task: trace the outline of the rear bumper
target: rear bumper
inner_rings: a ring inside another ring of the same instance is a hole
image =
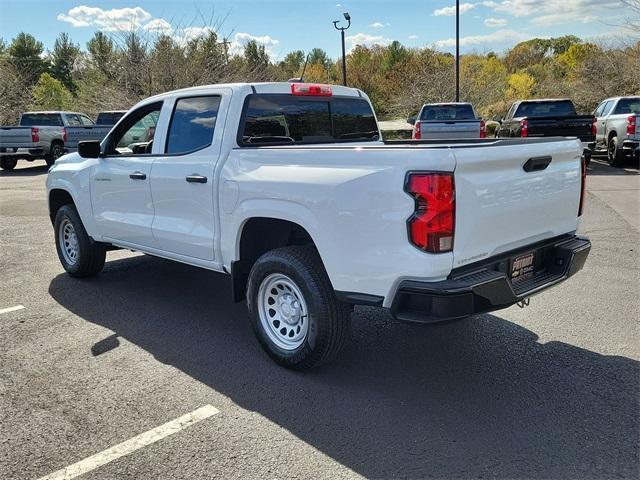
[[[44,149],[40,147],[35,148],[21,148],[16,150],[15,152],[13,148],[0,148],[0,157],[8,157],[22,159],[31,159],[29,160],[44,158]]]
[[[391,307],[391,313],[395,318],[406,321],[429,323],[455,319],[505,308],[563,281],[582,269],[590,250],[591,245],[588,239],[575,236],[569,236],[534,245],[496,257],[477,265],[454,270],[447,280],[436,282],[404,281],[399,285]],[[508,277],[512,258],[534,251],[537,259],[536,268],[530,277],[515,281]]]
[[[640,158],[640,141],[636,140],[626,140],[623,142],[622,149],[623,153],[632,157],[636,159]]]

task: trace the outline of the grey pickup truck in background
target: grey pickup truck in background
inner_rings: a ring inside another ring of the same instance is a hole
[[[111,126],[97,126],[94,121],[84,114],[75,112],[47,111],[40,112],[26,112],[22,114],[18,126],[0,126],[0,167],[4,170],[12,170],[20,159],[31,161],[37,159],[44,158],[48,165],[52,165],[58,157],[67,152],[76,151],[79,141],[92,140],[102,140],[110,130]]]
[[[606,150],[609,163],[613,166],[619,166],[628,158],[638,159],[640,155],[640,96],[633,97],[615,97],[604,100],[600,103],[594,112],[595,141],[592,149],[597,152]]]
[[[486,138],[485,122],[477,116],[472,105],[468,103],[454,102],[456,103],[431,103],[423,105],[417,117],[408,117],[407,122],[414,125],[412,139],[444,139],[467,138]]]

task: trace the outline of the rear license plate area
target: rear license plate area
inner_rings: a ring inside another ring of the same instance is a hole
[[[510,265],[510,278],[513,280],[520,280],[529,278],[534,274],[535,260],[535,252],[529,252],[513,258]]]

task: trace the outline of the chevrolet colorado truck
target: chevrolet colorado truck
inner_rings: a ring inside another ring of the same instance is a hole
[[[440,322],[527,303],[529,297],[567,279],[582,268],[590,249],[590,241],[577,235],[584,197],[585,170],[579,140],[563,138],[523,139],[482,139],[447,141],[382,141],[370,101],[362,91],[348,87],[299,83],[253,83],[204,86],[175,91],[146,99],[131,109],[102,141],[80,142],[78,152],[59,157],[47,176],[47,197],[59,260],[70,276],[83,277],[99,274],[109,249],[125,248],[230,275],[233,300],[247,302],[250,321],[261,345],[275,361],[289,368],[305,369],[334,358],[346,342],[353,305],[386,307],[397,319],[416,322]],[[133,152],[122,139],[152,118],[156,133],[143,151]]]
[[[609,163],[613,166],[620,166],[626,158],[640,158],[640,97],[616,97],[607,99],[600,103],[594,112],[594,119],[595,141],[593,147],[595,151],[606,150]]]
[[[20,159],[31,161],[44,158],[48,165],[52,165],[58,157],[67,152],[76,150],[78,142],[84,140],[100,140],[108,133],[110,127],[98,126],[88,117],[82,113],[53,111],[43,111],[39,112],[26,112],[21,115],[18,126],[0,126],[0,167],[4,170],[12,170]]]
[[[414,126],[412,134],[412,139],[445,139],[468,138],[486,138],[486,126],[484,121],[478,117],[470,103],[456,102],[458,103],[432,103],[423,105],[417,117],[409,117],[406,121]]]

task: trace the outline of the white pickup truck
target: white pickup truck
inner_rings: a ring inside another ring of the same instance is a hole
[[[61,157],[50,170],[47,180],[48,201],[59,259],[70,276],[93,276],[103,269],[106,251],[119,246],[230,275],[234,300],[247,300],[251,323],[262,346],[275,361],[289,368],[305,369],[335,357],[347,338],[353,304],[385,307],[398,319],[419,322],[443,321],[508,307],[568,278],[582,268],[590,249],[590,241],[577,235],[584,196],[585,169],[579,140],[562,138],[381,142],[372,106],[364,92],[347,87],[296,83],[206,85],[172,92],[143,100],[124,116],[102,142],[80,142],[78,152]],[[135,154],[120,140],[151,117],[156,121],[154,140]]]

